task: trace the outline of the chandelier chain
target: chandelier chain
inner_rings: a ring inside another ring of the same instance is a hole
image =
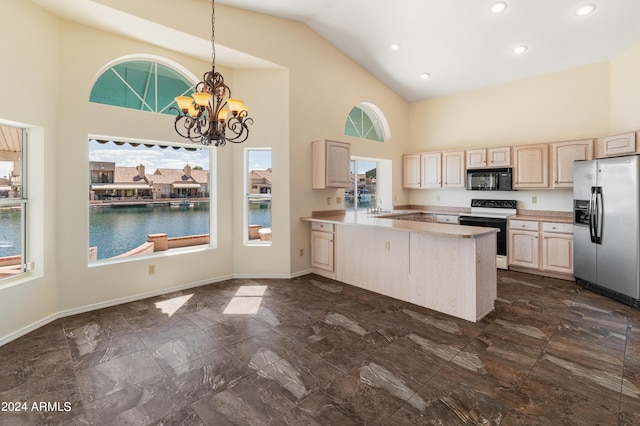
[[[216,49],[215,46],[215,0],[211,0],[212,4],[211,21],[211,27],[212,29],[211,34],[212,56],[212,71],[215,72]]]

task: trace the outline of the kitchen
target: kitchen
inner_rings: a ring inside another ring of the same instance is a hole
[[[436,307],[441,305],[438,297],[448,300],[455,299],[454,293],[463,294],[459,289],[447,294],[430,287],[433,282],[439,282],[445,275],[438,273],[436,264],[447,270],[457,268],[443,259],[433,264],[420,262],[432,277],[432,281],[413,280],[408,292],[401,290],[404,281],[401,268],[394,273],[388,272],[426,248],[413,243],[393,258],[379,259],[371,248],[382,244],[380,238],[370,236],[371,232],[358,236],[350,235],[350,225],[401,228],[399,221],[448,223],[455,224],[499,230],[496,244],[490,249],[497,254],[492,266],[486,264],[481,268],[496,267],[574,281],[574,259],[581,267],[579,271],[583,277],[584,264],[593,262],[582,258],[584,242],[580,241],[578,258],[574,257],[573,224],[578,212],[549,211],[517,209],[517,200],[507,198],[512,190],[537,188],[564,189],[564,197],[571,196],[565,189],[574,187],[574,164],[590,163],[593,158],[619,157],[640,152],[636,142],[639,133],[630,132],[601,138],[518,146],[411,154],[403,155],[403,187],[408,188],[462,188],[482,194],[498,194],[498,199],[472,199],[470,209],[453,206],[394,206],[394,212],[383,212],[381,201],[379,209],[368,209],[367,213],[331,211],[315,213],[313,218],[303,219],[311,222],[312,267],[315,273],[473,321],[478,321],[493,309],[493,303],[483,303],[479,311],[468,312]],[[321,140],[312,143],[314,188],[353,188],[353,183],[349,181],[350,145],[342,142]],[[600,292],[637,307],[640,298],[638,280],[632,280],[634,268],[623,276],[626,298],[608,291]],[[475,277],[463,285],[467,292],[476,295],[487,293],[495,300],[495,276],[476,281]],[[388,275],[396,281],[398,288],[376,288],[375,281],[380,275]],[[415,286],[427,286],[426,292],[434,295],[429,302],[409,296]],[[343,272],[355,269],[373,271],[366,280]],[[466,279],[446,274],[447,285],[457,287]],[[455,246],[444,245],[439,250],[449,250],[450,257],[460,260]],[[480,264],[482,249],[487,250],[486,246],[466,256]],[[426,224],[420,227],[436,235],[447,231],[440,225],[430,231]],[[353,240],[366,240],[365,245],[357,247],[352,244]],[[575,188],[576,197],[587,198],[581,189]],[[637,256],[633,250],[628,250],[631,264]],[[596,281],[595,265],[592,273],[585,275]],[[390,251],[389,241],[384,241],[384,250]],[[611,281],[616,278],[603,278],[599,283]],[[415,272],[417,262],[409,260]],[[584,287],[595,288],[579,280]],[[600,270],[612,269],[601,265]],[[613,269],[626,269],[620,265]]]

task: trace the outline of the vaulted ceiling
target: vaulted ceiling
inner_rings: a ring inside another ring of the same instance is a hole
[[[439,97],[609,60],[640,41],[640,0],[505,0],[506,10],[493,14],[490,9],[496,0],[217,0],[218,3],[303,22],[410,102]],[[200,39],[140,20],[104,6],[109,3],[92,0],[32,0],[62,17],[205,58],[210,57],[209,41]],[[218,56],[220,64],[235,66],[270,66],[265,62],[221,47]],[[596,5],[594,12],[584,16],[576,15],[576,10],[586,4]],[[515,46],[526,46],[526,53],[519,54],[512,52]],[[421,75],[430,76],[422,80]]]

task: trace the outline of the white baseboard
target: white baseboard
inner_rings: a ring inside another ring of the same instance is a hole
[[[87,312],[131,302],[186,289],[198,287],[231,279],[291,279],[311,273],[311,269],[290,274],[275,274],[271,275],[257,274],[237,274],[218,277],[201,281],[189,283],[174,287],[161,289],[139,294],[83,306],[62,311],[52,314],[7,335],[0,337],[0,347],[58,319]]]

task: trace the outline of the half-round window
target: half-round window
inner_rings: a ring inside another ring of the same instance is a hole
[[[174,97],[192,93],[195,87],[185,76],[173,69],[158,62],[139,60],[117,63],[105,70],[98,78],[93,85],[90,96],[90,102],[98,103],[166,114],[174,114],[168,110],[174,103]]]
[[[344,134],[350,136],[376,141],[383,142],[389,139],[390,136],[388,123],[379,108],[372,104],[364,102],[357,105],[350,112],[346,120]]]

